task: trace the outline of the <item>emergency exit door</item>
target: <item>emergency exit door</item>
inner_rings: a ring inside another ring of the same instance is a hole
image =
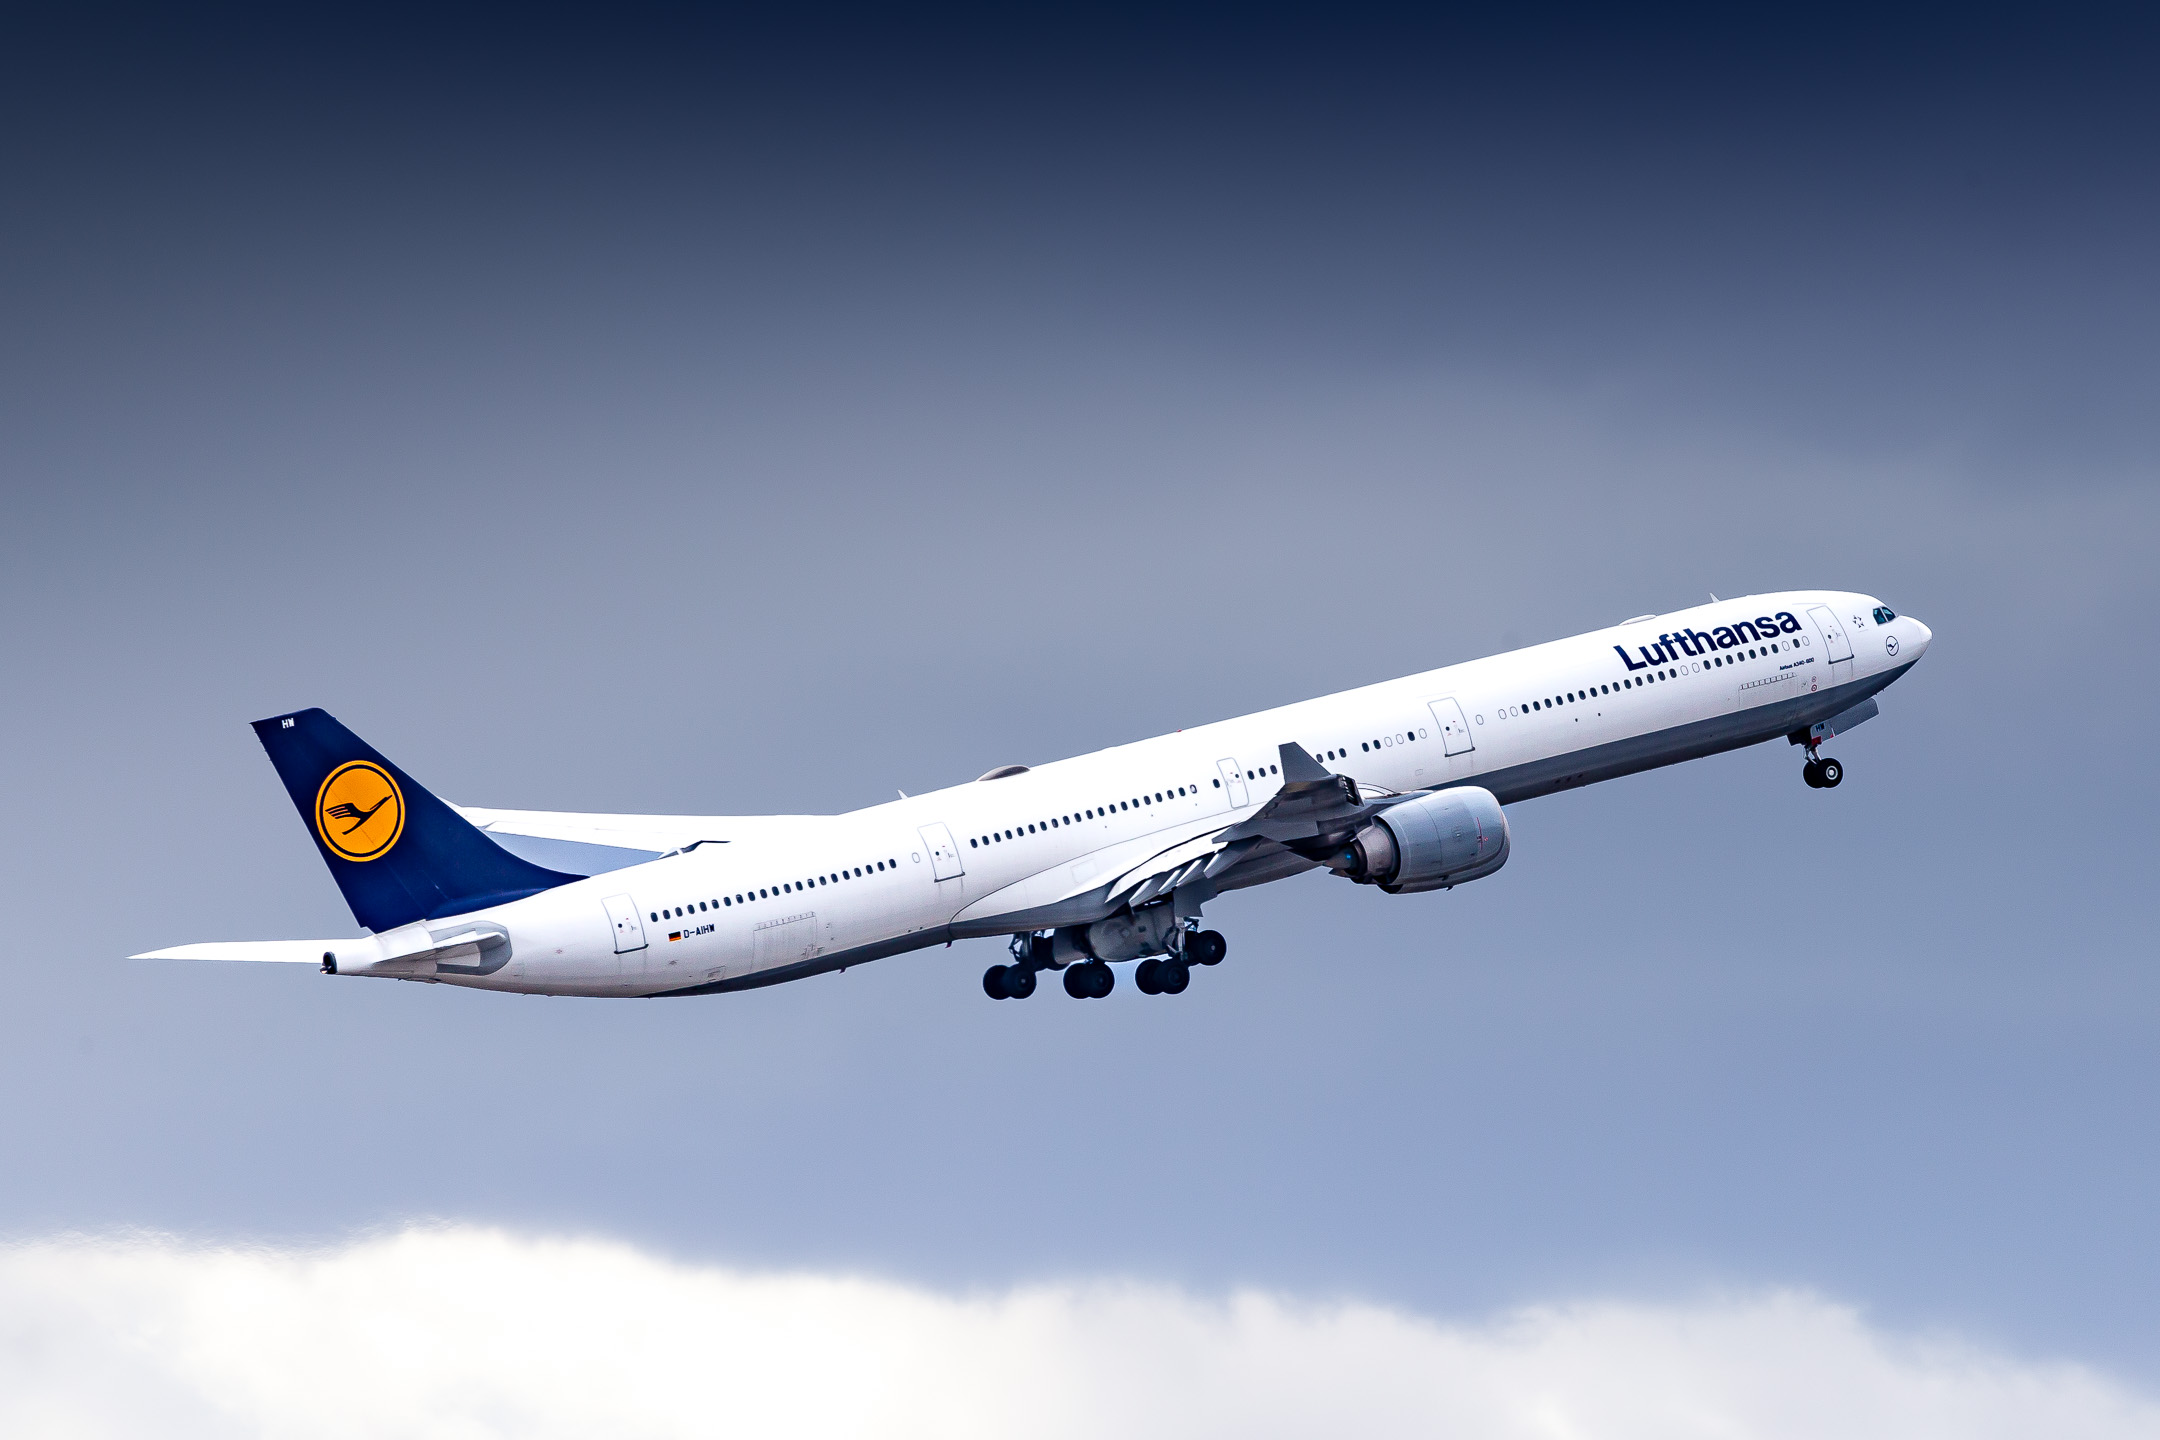
[[[1242,770],[1236,758],[1225,758],[1218,761],[1218,769],[1228,792],[1232,808],[1243,809],[1248,803],[1248,793]]]
[[[1444,754],[1451,756],[1473,751],[1474,745],[1463,710],[1454,698],[1450,697],[1429,702],[1429,708],[1434,716],[1444,741]]]
[[[642,919],[629,895],[616,895],[603,901],[613,929],[615,953],[620,954],[645,949],[647,944]]]
[[[935,880],[940,881],[959,877],[965,872],[958,850],[948,826],[940,822],[919,827],[919,833],[929,852]]]

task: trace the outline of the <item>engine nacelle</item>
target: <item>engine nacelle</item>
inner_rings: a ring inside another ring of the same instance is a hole
[[[1464,785],[1424,795],[1387,808],[1326,863],[1357,883],[1376,884],[1392,895],[1442,889],[1492,874],[1504,864],[1510,849],[1509,831],[1502,807],[1490,790]]]

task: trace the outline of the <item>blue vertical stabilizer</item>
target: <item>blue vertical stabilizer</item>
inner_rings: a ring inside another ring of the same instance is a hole
[[[544,868],[509,853],[324,711],[316,708],[254,722],[253,727],[360,925],[377,932],[519,899],[584,877]]]

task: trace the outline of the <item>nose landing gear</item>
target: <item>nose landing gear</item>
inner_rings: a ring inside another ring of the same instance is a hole
[[[1835,788],[1842,780],[1842,765],[1833,758],[1810,758],[1803,767],[1803,780],[1812,788]]]

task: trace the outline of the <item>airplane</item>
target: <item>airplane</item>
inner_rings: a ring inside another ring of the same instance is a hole
[[[834,816],[703,817],[562,813],[451,806],[319,708],[270,717],[253,727],[365,935],[353,938],[184,945],[131,958],[302,961],[335,976],[371,976],[521,993],[609,997],[690,996],[755,989],[972,937],[1009,937],[1010,960],[987,969],[981,987],[991,999],[1026,999],[1047,969],[1073,998],[1106,998],[1124,961],[1143,994],[1177,994],[1228,953],[1224,936],[1202,926],[1202,908],[1230,892],[1316,870],[1395,895],[1445,890],[1494,874],[1511,854],[1506,805],[1783,737],[1804,750],[1806,784],[1834,790],[1844,770],[1819,747],[1880,712],[1875,696],[1917,663],[1932,639],[1928,627],[1864,594],[1799,590],[1704,605],[1033,767],[1001,765],[975,781]]]

